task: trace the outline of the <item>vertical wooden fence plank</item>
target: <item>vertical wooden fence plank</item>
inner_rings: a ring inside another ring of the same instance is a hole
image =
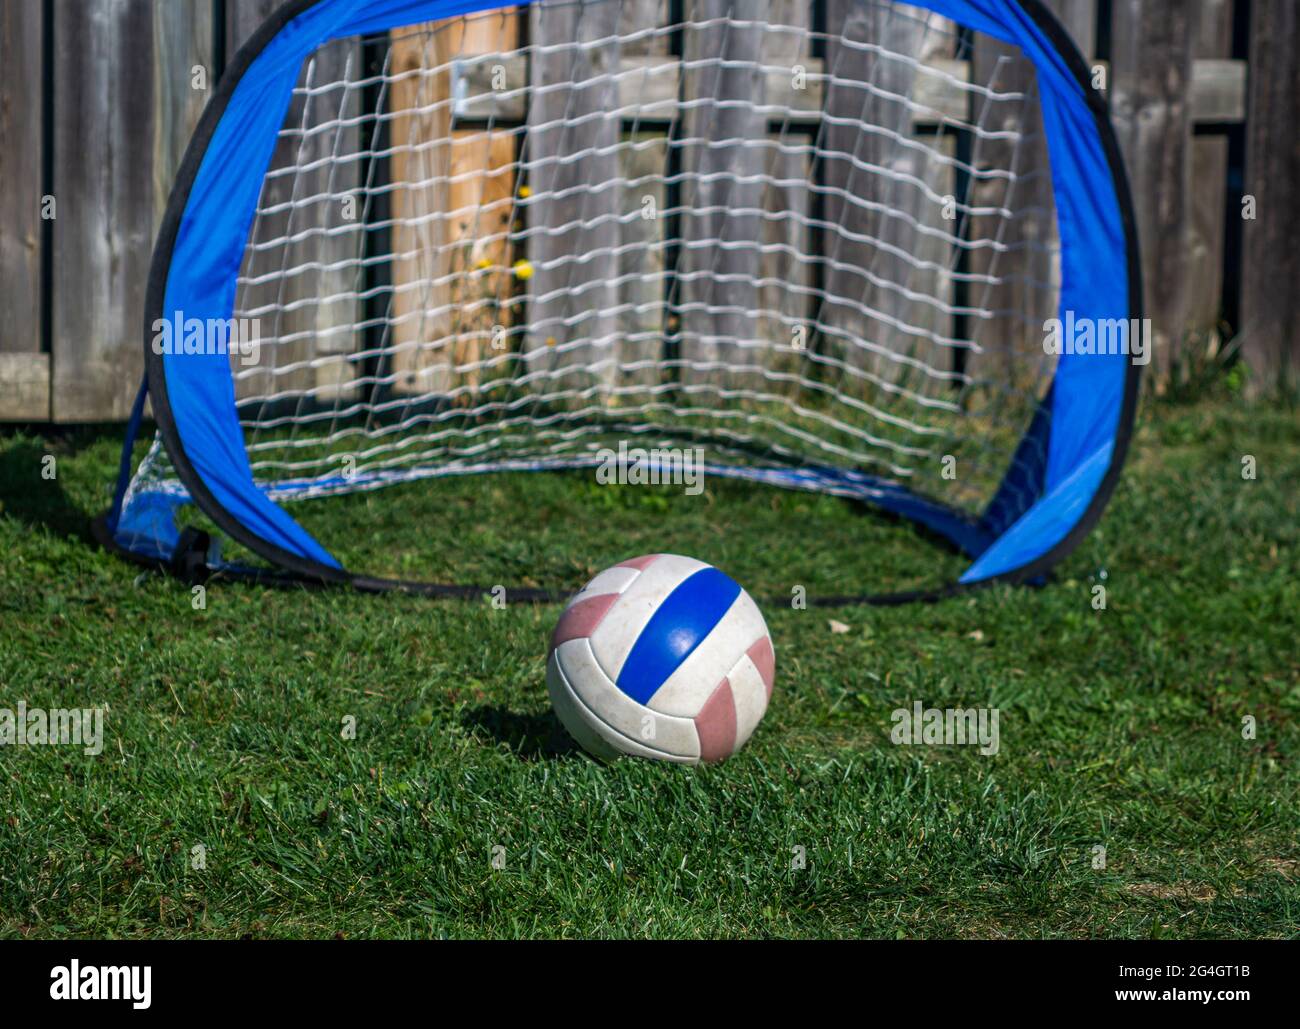
[[[618,4],[530,6],[530,42],[537,46],[530,63],[531,100],[529,106],[525,161],[527,184],[532,194],[527,206],[529,279],[527,372],[549,369],[551,375],[540,384],[541,392],[565,395],[595,386],[609,386],[616,379],[618,289],[611,282],[621,235],[620,220],[625,194],[619,186],[618,144],[622,130],[618,91],[614,77],[621,68],[618,42],[595,43],[615,36],[618,28]],[[562,406],[584,407],[599,401],[590,397],[563,401]],[[540,357],[539,351],[550,349],[553,355]],[[580,48],[568,45],[576,42],[591,44]]]
[[[619,174],[624,181],[622,207],[625,212],[648,212],[643,216],[626,219],[621,227],[617,273],[619,278],[618,357],[620,365],[618,387],[656,385],[662,378],[650,362],[662,357],[665,320],[664,286],[666,249],[665,237],[667,196],[666,179],[668,156],[668,136],[662,131],[639,130],[625,133],[619,155]],[[635,403],[645,398],[630,397],[625,403]],[[642,364],[646,367],[628,369],[630,363]]]
[[[475,281],[477,256],[471,253],[477,220],[476,209],[460,210],[470,202],[471,190],[447,188],[454,162],[466,173],[472,158],[453,161],[451,78],[448,68],[453,59],[469,53],[465,20],[455,19],[421,26],[420,32],[394,34],[391,69],[394,78],[387,103],[396,117],[390,125],[391,175],[395,188],[391,196],[393,268],[393,314],[391,371],[397,375],[394,390],[414,395],[447,390],[451,385],[453,322],[460,328],[461,318],[456,305],[473,299],[463,295],[465,286]],[[457,236],[470,240],[468,247],[454,245]],[[482,17],[468,24],[482,24]]]
[[[665,290],[669,193],[667,182],[669,151],[668,124],[645,118],[642,106],[656,87],[676,95],[677,74],[649,73],[650,64],[669,60],[670,40],[666,32],[629,40],[628,35],[670,23],[668,0],[624,0],[618,30],[622,41],[620,61],[622,103],[631,108],[624,123],[619,154],[619,175],[625,182],[620,208],[625,214],[619,231],[617,349],[620,373],[615,385],[626,392],[621,404],[643,403],[647,399],[641,388],[658,384],[664,376],[652,363],[663,357],[666,307]],[[645,367],[628,368],[629,363]],[[636,72],[638,62],[644,70]]]
[[[1224,206],[1227,201],[1227,182],[1229,158],[1229,139],[1225,133],[1195,135],[1192,144],[1192,201],[1188,268],[1189,280],[1188,327],[1193,334],[1187,345],[1200,349],[1206,345],[1206,335],[1215,331],[1221,322],[1223,313],[1223,263],[1225,240]],[[1232,54],[1232,28],[1233,0],[1201,0],[1195,30],[1193,58],[1229,58]]]
[[[875,250],[868,241],[879,236],[882,217],[850,201],[853,196],[877,193],[871,172],[855,167],[855,159],[868,168],[880,165],[888,149],[856,129],[851,122],[865,118],[873,99],[861,84],[873,81],[876,59],[862,45],[877,38],[880,12],[850,0],[827,0],[826,21],[831,30],[826,45],[824,113],[829,119],[820,127],[815,175],[823,191],[822,220],[825,226],[817,247],[823,270],[823,295],[815,307],[818,350],[855,366],[865,364],[872,369],[880,362],[856,344],[878,343],[877,327],[868,314],[847,300],[864,304],[872,290],[862,272],[872,267]]]
[[[1059,245],[1054,223],[1056,217],[1036,77],[1032,67],[1020,52],[980,34],[971,53],[973,83],[991,88],[1006,99],[972,98],[971,120],[982,130],[1020,132],[1020,141],[972,140],[971,162],[980,170],[1010,171],[1016,178],[1011,182],[1000,176],[976,176],[971,184],[970,199],[978,207],[1005,207],[1015,212],[1015,218],[972,217],[967,238],[1010,248],[1000,253],[987,245],[970,252],[966,270],[995,281],[970,284],[966,300],[976,308],[995,314],[992,318],[971,317],[966,332],[981,351],[967,354],[963,368],[972,381],[965,403],[969,412],[1012,423],[1008,427],[1022,431],[1034,410],[1022,402],[1042,390],[1051,364],[1043,349],[1043,321],[1057,315],[1055,289],[1059,287]],[[1088,61],[1096,55],[1097,0],[1047,0]],[[1008,99],[1022,93],[1024,100]]]
[[[1187,328],[1193,334],[1187,345],[1199,347],[1206,333],[1214,332],[1223,317],[1223,250],[1225,243],[1224,205],[1226,200],[1230,142],[1225,134],[1196,136],[1193,140],[1192,163],[1191,225],[1188,259],[1188,289]]]
[[[770,117],[784,126],[780,134],[770,134],[772,145],[764,157],[764,182],[761,206],[765,218],[759,238],[762,248],[759,271],[762,283],[756,291],[759,313],[756,336],[765,346],[746,355],[745,362],[787,376],[808,374],[801,354],[791,348],[807,346],[813,336],[807,317],[814,283],[811,221],[816,208],[813,193],[808,186],[814,137],[803,127],[783,125],[793,109],[814,108],[813,17],[812,5],[803,0],[771,0],[770,29],[762,44],[768,105],[789,105],[790,111],[777,111]],[[792,395],[800,388],[797,381],[755,381],[764,392]]]
[[[191,132],[205,95],[188,98],[195,66],[207,66],[211,56],[210,7],[159,0],[57,0],[53,7],[54,57],[54,155],[57,216],[54,225],[52,359],[53,419],[62,422],[126,418],[142,373],[142,327],[144,295],[156,229],[175,170],[176,157]]]
[[[1300,382],[1300,250],[1296,243],[1296,214],[1300,207],[1300,63],[1295,40],[1300,39],[1300,6],[1292,0],[1256,0],[1252,12],[1248,130],[1245,194],[1255,199],[1255,217],[1244,222],[1242,286],[1242,353],[1252,371],[1251,390],[1262,394],[1276,387],[1294,389]]]
[[[0,322],[0,353],[39,352],[42,340],[40,275],[42,248],[42,130],[43,102],[42,13],[39,3],[6,3],[0,6],[0,184],[0,307],[5,313]]]
[[[1146,314],[1152,321],[1156,346],[1150,368],[1158,385],[1166,380],[1173,364],[1182,363],[1181,344],[1189,323],[1191,270],[1188,262],[1192,220],[1191,177],[1192,168],[1191,97],[1195,8],[1184,0],[1115,0],[1112,12],[1111,108],[1132,185],[1142,247]]]
[[[709,98],[720,102],[688,107],[681,119],[683,139],[690,141],[683,151],[681,250],[678,261],[679,279],[681,381],[687,385],[711,383],[724,388],[737,380],[724,369],[744,362],[746,352],[735,343],[757,338],[753,285],[760,273],[762,180],[768,148],[752,142],[766,137],[766,115],[754,109],[765,98],[766,82],[760,68],[764,40],[760,22],[767,16],[767,3],[747,4],[742,11],[732,0],[695,0],[686,7],[684,94],[687,98]]]
[[[1051,8],[1078,46],[1085,59],[1090,61],[1095,57],[1097,37],[1097,0],[1047,0],[1047,6]]]
[[[827,72],[837,80],[827,88],[826,111],[834,120],[823,128],[819,178],[828,189],[824,218],[832,228],[825,244],[826,294],[819,322],[829,351],[872,377],[884,389],[871,399],[881,406],[906,406],[901,390],[932,395],[949,391],[949,384],[916,367],[949,369],[955,356],[943,341],[951,336],[952,245],[940,236],[918,232],[918,226],[951,234],[956,223],[943,218],[944,197],[952,193],[952,140],[935,127],[938,120],[915,95],[926,73],[918,71],[915,62],[954,57],[952,24],[922,9],[865,7],[850,0],[829,0],[828,23],[843,32],[843,43],[833,35],[828,45]],[[864,133],[855,122],[877,126],[882,132]],[[878,45],[894,57],[861,48],[865,44]]]
[[[1208,58],[1231,57],[1235,3],[1250,0],[1199,0],[1194,38],[1195,57]]]
[[[971,317],[966,330],[979,351],[967,354],[964,370],[973,382],[966,404],[971,411],[995,410],[1021,393],[1042,386],[1047,360],[1043,346],[1043,321],[1058,314],[1050,286],[1054,283],[1057,245],[1052,187],[1036,77],[1032,67],[1020,53],[983,36],[976,43],[972,59],[973,82],[994,90],[998,97],[976,98],[972,104],[972,122],[983,131],[1018,133],[1019,140],[982,139],[972,142],[972,163],[981,172],[971,181],[970,202],[978,208],[1007,208],[1015,215],[1010,219],[996,215],[972,217],[966,237],[981,245],[970,253],[966,270],[981,279],[968,285],[968,304],[994,317]]]
[[[226,57],[228,65],[242,45],[253,36],[262,23],[282,5],[282,0],[226,0],[225,6],[226,14]]]
[[[41,214],[43,162],[43,39],[40,3],[0,3],[0,238],[0,391],[0,420],[44,420],[49,417],[49,356],[41,352],[44,334],[42,301],[43,223]]]
[[[399,375],[394,389],[416,395],[479,384],[480,372],[472,366],[484,358],[495,331],[511,329],[512,259],[511,237],[514,196],[514,138],[509,130],[452,130],[451,65],[455,60],[482,54],[503,54],[518,47],[520,20],[516,8],[424,25],[415,33],[399,34],[394,42],[393,71],[403,80],[394,82],[390,107],[398,113],[391,130],[394,234],[394,343],[393,368]],[[499,104],[485,111],[490,125],[496,122]],[[455,366],[471,366],[464,375],[452,374]]]
[[[451,387],[474,387],[480,384],[483,372],[475,366],[491,354],[493,335],[500,331],[511,332],[515,310],[509,303],[513,290],[512,220],[515,212],[516,180],[516,139],[510,131],[455,131],[451,143],[450,172],[452,183],[444,203],[459,215],[446,226],[449,236],[441,261],[456,277],[454,289],[435,299],[435,309],[451,304],[450,349],[440,360],[467,371],[452,371]],[[469,393],[458,402],[467,406],[476,399]],[[426,346],[438,336],[426,333],[423,339]],[[515,369],[507,367],[492,377],[511,374]]]
[[[263,344],[257,365],[249,367],[232,358],[238,398],[267,397],[288,390],[312,390],[311,406],[325,405],[356,395],[351,383],[362,371],[351,357],[358,345],[357,334],[349,330],[359,319],[360,264],[364,199],[355,192],[367,167],[363,161],[339,161],[358,150],[364,91],[358,84],[365,76],[362,48],[356,41],[338,39],[309,56],[298,76],[298,93],[289,107],[258,204],[259,211],[251,239],[261,249],[247,252],[240,273],[247,281],[237,293],[236,316],[256,321]],[[351,227],[343,213],[350,200],[356,207]],[[251,18],[240,22],[240,31],[257,29]]]

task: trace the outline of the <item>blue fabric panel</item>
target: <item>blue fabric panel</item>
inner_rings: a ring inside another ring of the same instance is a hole
[[[171,561],[179,541],[179,533],[176,522],[176,511],[189,502],[184,494],[159,490],[137,494],[122,513],[113,529],[113,536],[116,543],[131,552],[154,560]]]
[[[1061,248],[1061,290],[1058,317],[1072,311],[1076,319],[1129,319],[1127,243],[1118,198],[1096,121],[1081,88],[1063,59],[1016,0],[915,0],[916,4],[1020,48],[1035,65],[1051,166]],[[975,581],[1019,568],[1053,548],[1077,521],[1101,482],[1119,423],[1123,403],[1127,355],[1067,355],[1060,356],[1053,388],[1050,434],[1043,497],[1015,526],[1012,534],[993,545],[962,578],[962,582]]]
[[[622,667],[617,684],[624,693],[644,705],[723,618],[740,592],[740,585],[715,568],[705,568],[691,575],[674,589],[655,612],[635,642]]]
[[[996,539],[1040,499],[1044,491],[1049,444],[1053,395],[1050,389],[1048,396],[1039,404],[1029,428],[1019,444],[997,493],[982,515],[980,523],[989,541]]]
[[[1059,483],[1009,530],[1000,537],[963,575],[959,582],[972,583],[1021,567],[1036,556],[1042,539],[1060,540],[1074,527],[1086,510],[1110,464],[1113,441],[1097,450],[1065,480]]]

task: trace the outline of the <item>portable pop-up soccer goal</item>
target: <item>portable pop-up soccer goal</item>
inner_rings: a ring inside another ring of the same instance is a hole
[[[1136,404],[1138,367],[1117,347],[1045,347],[1047,320],[1125,327],[1141,316],[1137,248],[1125,175],[1103,100],[1069,37],[1039,0],[556,0],[503,8],[482,0],[290,0],[238,51],[187,152],[157,244],[145,322],[147,373],[104,538],[146,562],[182,561],[195,542],[177,518],[188,504],[283,575],[376,588],[399,585],[343,566],[332,553],[344,541],[313,538],[294,517],[300,503],[466,473],[591,468],[616,446],[700,448],[707,473],[856,498],[921,524],[969,554],[971,565],[951,587],[1039,578],[1097,522],[1122,465]],[[148,392],[159,433],[132,475],[132,444]]]

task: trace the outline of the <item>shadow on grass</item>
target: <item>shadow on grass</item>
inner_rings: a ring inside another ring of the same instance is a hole
[[[58,473],[58,462],[72,458],[82,446],[90,445],[95,440],[78,434],[50,436],[47,446],[43,447],[23,439],[0,444],[0,499],[5,514],[30,526],[43,526],[61,537],[72,536],[90,544],[94,543],[92,527],[95,514],[88,513],[68,497]],[[48,458],[54,458],[55,478],[44,478]]]
[[[505,746],[522,760],[533,761],[562,756],[581,756],[582,751],[566,732],[554,714],[522,714],[497,706],[488,705],[470,709],[461,716],[462,724],[472,732],[480,733]]]

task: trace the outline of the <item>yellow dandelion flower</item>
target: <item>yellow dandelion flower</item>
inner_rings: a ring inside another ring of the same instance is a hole
[[[481,270],[485,270],[491,267],[492,263],[490,259],[483,257],[477,263],[477,268]]]
[[[520,187],[519,192],[519,196],[526,199],[532,195],[532,191],[530,187],[526,185]]]
[[[526,260],[519,260],[514,265],[514,273],[517,278],[525,281],[532,278],[533,274],[533,267],[530,261]]]

